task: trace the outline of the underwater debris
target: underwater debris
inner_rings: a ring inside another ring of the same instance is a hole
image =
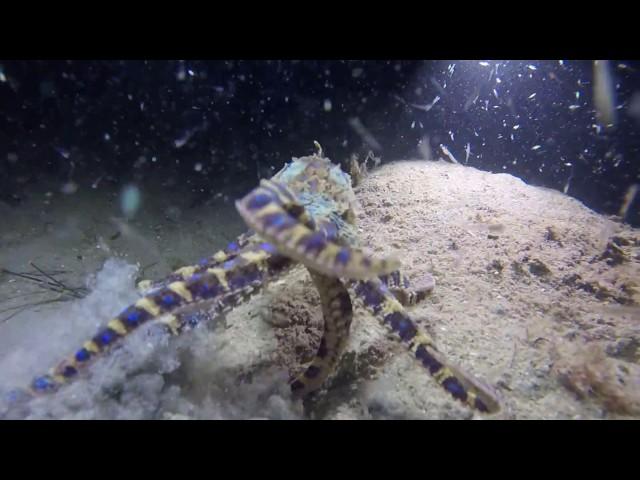
[[[72,181],[68,181],[63,184],[60,189],[60,192],[64,194],[69,195],[76,193],[78,190],[78,184]]]
[[[415,109],[421,110],[425,112],[429,112],[441,98],[440,96],[436,96],[431,103],[423,105],[411,103],[408,102],[398,95],[394,95],[394,98],[402,103]]]
[[[372,151],[369,151],[363,162],[359,162],[358,154],[353,154],[350,159],[349,168],[349,173],[351,177],[353,187],[354,187],[361,183],[364,178],[369,174],[369,161],[373,161],[373,167],[376,168],[380,165],[381,161],[380,157],[375,156]]]
[[[636,197],[640,187],[638,184],[632,184],[627,190],[624,196],[623,201],[620,208],[619,213],[620,218],[624,221],[631,205]]]
[[[61,281],[55,278],[55,275],[62,273],[68,273],[65,271],[57,271],[47,272],[37,266],[32,262],[28,262],[37,272],[15,272],[2,268],[0,271],[6,274],[16,276],[33,282],[39,287],[76,298],[83,298],[87,294],[87,289],[83,287],[70,287],[66,285]]]
[[[513,274],[517,277],[522,277],[526,276],[526,272],[521,263],[516,261],[512,261],[511,264],[511,268],[513,272]]]
[[[548,226],[547,228],[546,226],[545,240],[550,241],[556,242],[560,247],[564,247],[562,242],[559,238],[558,234],[554,228],[550,226]]]
[[[504,269],[504,265],[498,260],[493,260],[487,267],[487,271],[496,275],[501,274]]]
[[[459,163],[455,158],[451,152],[449,150],[444,144],[441,144],[439,145],[442,151],[452,163],[459,164]]]
[[[135,185],[130,184],[125,186],[120,196],[120,205],[122,213],[124,214],[126,218],[133,218],[137,212],[141,204],[141,193],[139,188]]]
[[[593,87],[594,103],[597,119],[600,124],[605,127],[613,125],[616,121],[615,94],[614,84],[612,74],[610,68],[609,61],[605,60],[595,60],[593,65],[594,81]]]
[[[629,260],[628,259],[625,253],[617,244],[610,240],[607,244],[604,252],[600,256],[596,257],[596,260],[604,260],[610,266],[614,266],[619,265]]]
[[[561,280],[562,284],[573,288],[582,290],[595,296],[598,300],[603,301],[613,300],[614,301],[621,305],[634,305],[633,292],[628,293],[629,296],[616,295],[596,281],[582,281],[582,277],[578,274],[574,273],[565,277]]]
[[[422,159],[429,161],[433,160],[433,153],[431,148],[430,139],[429,135],[425,135],[418,143],[418,150]]]
[[[625,361],[633,363],[640,363],[640,340],[633,337],[621,338],[616,343],[608,345],[605,351],[611,357],[624,360]]]
[[[348,120],[349,124],[353,129],[369,147],[373,149],[378,151],[382,150],[382,146],[380,144],[358,117],[353,117]]]
[[[470,96],[467,99],[464,105],[463,109],[465,112],[469,110],[470,107],[476,103],[480,95],[480,89],[477,85],[474,90]]]
[[[179,222],[182,216],[182,211],[178,206],[174,205],[169,205],[164,211],[164,216],[166,220],[176,223],[180,223]]]
[[[575,346],[564,343],[561,347],[557,345],[554,350],[558,358],[552,369],[561,384],[583,401],[592,400],[604,408],[606,412],[625,415],[633,415],[640,413],[640,385],[637,380],[640,367],[631,363],[616,361],[607,356],[601,346],[594,343],[585,345]]]
[[[541,261],[537,259],[534,259],[529,262],[529,270],[533,275],[538,276],[546,276],[551,274],[551,270]]]
[[[409,104],[410,107],[427,112],[431,110],[436,103],[440,100],[440,96],[436,96],[431,103],[429,103],[424,105],[412,104],[414,103]]]
[[[44,290],[43,292],[33,292],[34,296],[48,291],[59,294],[55,297],[12,306],[0,310],[0,313],[13,312],[5,317],[0,319],[0,324],[4,323],[30,308],[47,304],[75,299],[79,299],[84,297],[88,294],[88,290],[83,287],[70,287],[54,276],[68,272],[64,270],[54,270],[47,272],[30,261],[30,265],[36,270],[31,272],[15,272],[4,268],[0,268],[0,272],[4,274],[17,277],[28,281]],[[26,293],[24,296],[31,295]]]

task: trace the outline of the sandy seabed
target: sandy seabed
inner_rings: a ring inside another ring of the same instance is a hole
[[[590,210],[578,201],[556,191],[527,185],[511,175],[490,173],[459,165],[415,160],[386,164],[373,172],[355,189],[360,205],[358,226],[362,243],[379,255],[394,255],[402,260],[404,273],[414,280],[431,274],[437,285],[428,298],[410,310],[413,318],[434,337],[442,352],[452,361],[494,387],[501,397],[503,411],[492,417],[474,413],[444,392],[375,318],[356,308],[349,344],[334,376],[314,398],[304,403],[291,400],[286,380],[314,356],[322,330],[319,300],[306,271],[299,267],[226,316],[173,339],[150,328],[134,333],[116,352],[92,366],[91,373],[49,397],[39,398],[20,408],[4,403],[7,418],[170,418],[458,419],[462,418],[571,419],[640,418],[640,232]],[[159,278],[177,266],[194,262],[221,247],[243,229],[230,203],[180,209],[180,199],[149,191],[140,217],[126,224],[116,219],[115,197],[81,191],[69,197],[54,196],[43,206],[44,194],[18,210],[4,210],[5,226],[0,232],[0,266],[15,272],[28,270],[30,260],[46,270],[66,269],[69,284],[88,286],[91,292],[86,298],[31,307],[0,324],[0,388],[5,392],[25,383],[74,350],[136,297],[135,282],[141,278]],[[6,274],[0,277],[0,295],[6,308],[26,302],[22,295],[37,291],[32,284]]]

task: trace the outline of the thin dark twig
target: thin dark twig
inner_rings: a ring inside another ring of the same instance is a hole
[[[75,289],[66,286],[60,287],[59,283],[56,283],[52,281],[46,281],[40,278],[36,278],[35,275],[40,275],[47,276],[47,274],[34,273],[28,272],[30,273],[13,272],[6,269],[2,269],[2,272],[8,274],[16,276],[35,282],[36,285],[48,291],[52,291],[58,293],[71,293],[74,298],[82,298],[87,291],[83,286]],[[37,294],[43,292],[32,292],[31,294]],[[28,294],[24,294],[21,296],[26,296]],[[18,296],[10,298],[17,298]]]
[[[54,286],[58,285],[56,283],[52,282],[47,282],[41,278],[37,278],[30,275],[36,275],[34,274],[30,274],[14,272],[4,269],[2,269],[3,272],[12,275],[32,281],[40,283],[44,283],[48,285]]]
[[[32,262],[28,262],[38,272],[14,272],[0,267],[0,272],[19,277],[34,282],[34,284],[48,291],[57,293],[59,295],[55,298],[22,304],[10,307],[0,310],[1,313],[14,311],[4,318],[0,319],[0,324],[4,323],[30,308],[51,303],[64,301],[75,298],[79,299],[84,297],[88,291],[86,288],[82,287],[75,288],[69,287],[61,281],[56,279],[53,275],[67,272],[63,270],[53,271],[55,273],[47,273]],[[30,292],[12,297],[8,300],[27,296],[40,294],[45,292]]]
[[[45,272],[34,264],[33,262],[29,262],[32,267],[33,267],[64,290],[69,292],[78,299],[84,297],[74,289],[66,286],[66,285]]]
[[[46,292],[42,291],[32,291],[34,292],[29,292],[16,295],[8,297],[6,297],[4,301],[7,301],[34,295],[40,295]]]
[[[70,273],[70,271],[64,270],[52,270],[46,273],[50,274],[49,275],[53,276],[68,273]],[[13,273],[17,274],[17,273],[35,276],[42,276],[42,274],[38,272],[7,272],[9,273]]]
[[[64,298],[57,298],[55,299],[51,299],[43,301],[26,304],[21,305],[16,307],[11,307],[1,311],[0,312],[3,313],[11,310],[20,309],[16,312],[14,312],[6,317],[0,320],[0,324],[4,323],[23,312],[27,308],[46,304],[53,303],[61,301],[64,301]]]
[[[25,306],[24,305],[21,309],[16,312],[15,312],[0,320],[0,324],[2,324],[8,321],[12,318],[18,315],[24,311],[27,307]]]
[[[142,267],[140,273],[141,276],[144,276],[144,271],[145,273],[146,269],[150,268],[157,264],[159,262],[155,261],[157,262],[153,262],[147,265]]]
[[[58,285],[53,285],[53,286],[49,284],[37,283],[36,285],[46,290],[65,295],[68,295],[73,292],[71,290],[61,289],[63,288],[56,286]],[[82,297],[77,297],[77,295],[70,295],[76,298],[80,298]]]
[[[4,313],[9,311],[14,310],[21,308],[25,308],[30,307],[37,306],[54,302],[63,301],[64,301],[64,299],[60,297],[59,298],[43,300],[41,301],[28,303],[6,308],[1,310],[0,309],[0,313]]]
[[[35,268],[37,270],[42,274],[59,286],[63,288],[67,288],[64,284],[50,275],[46,273],[36,265],[32,262],[29,262],[31,266]]]

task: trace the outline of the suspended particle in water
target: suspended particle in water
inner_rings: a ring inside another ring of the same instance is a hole
[[[139,189],[136,185],[130,184],[124,187],[121,193],[120,198],[120,206],[122,212],[126,218],[132,218],[137,212],[141,204],[141,194]]]
[[[326,99],[325,98],[323,107],[325,112],[330,112],[332,109],[332,103],[330,99]]]
[[[619,216],[624,220],[631,205],[636,197],[638,192],[640,188],[640,185],[636,184],[632,184],[627,190],[623,199],[619,212]]]
[[[134,162],[133,167],[134,168],[141,168],[147,162],[147,158],[143,155],[142,155],[138,157],[138,159]]]
[[[68,159],[70,158],[70,154],[69,150],[65,149],[66,148],[54,146],[53,148],[55,149],[57,153],[63,157],[63,158]]]
[[[194,165],[194,169],[197,173],[198,172],[202,171],[203,165],[202,167],[202,163],[199,162]]]
[[[54,97],[56,93],[55,88],[55,86],[53,82],[46,80],[40,83],[39,87],[41,96],[44,98],[49,98]]]
[[[179,81],[184,81],[186,77],[186,73],[184,67],[184,66],[181,65],[176,73],[176,79]]]
[[[74,182],[73,181],[69,181],[62,185],[61,190],[60,188],[61,193],[69,195],[76,193],[78,189],[78,185]]]
[[[593,72],[594,76],[593,93],[593,100],[598,121],[602,126],[607,127],[616,123],[615,92],[614,80],[610,68],[609,61],[600,60],[594,62]]]

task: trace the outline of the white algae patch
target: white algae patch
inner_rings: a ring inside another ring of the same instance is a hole
[[[406,274],[417,281],[429,274],[436,280],[432,295],[410,311],[417,322],[434,336],[441,349],[452,361],[498,390],[505,408],[496,418],[640,418],[640,322],[638,289],[640,232],[589,210],[581,203],[557,191],[529,186],[511,175],[489,173],[445,162],[409,161],[384,165],[364,179],[355,190],[361,205],[358,227],[363,243],[379,254],[401,257]],[[222,319],[215,319],[176,339],[151,326],[142,328],[77,381],[55,394],[18,406],[1,405],[9,418],[148,418],[171,419],[226,418],[420,419],[487,418],[452,400],[370,314],[356,309],[349,344],[334,376],[310,402],[292,401],[287,382],[315,354],[322,328],[318,297],[305,270],[299,268]],[[25,384],[76,348],[137,296],[134,288],[140,252],[130,251],[127,260],[109,258],[95,275],[85,275],[91,292],[86,298],[33,308],[0,325],[0,388],[3,393]],[[37,244],[42,258],[72,257],[81,238],[47,244],[45,235]],[[178,252],[183,262],[195,262],[208,245],[189,246],[187,228],[162,238],[163,246],[173,239],[185,247]],[[80,230],[94,227],[88,214],[73,227]],[[3,258],[24,247],[15,242],[6,247]],[[2,292],[10,293],[9,277],[3,277]],[[217,215],[236,217],[232,210]],[[151,234],[145,241],[159,243]],[[210,245],[210,253],[222,245]]]

